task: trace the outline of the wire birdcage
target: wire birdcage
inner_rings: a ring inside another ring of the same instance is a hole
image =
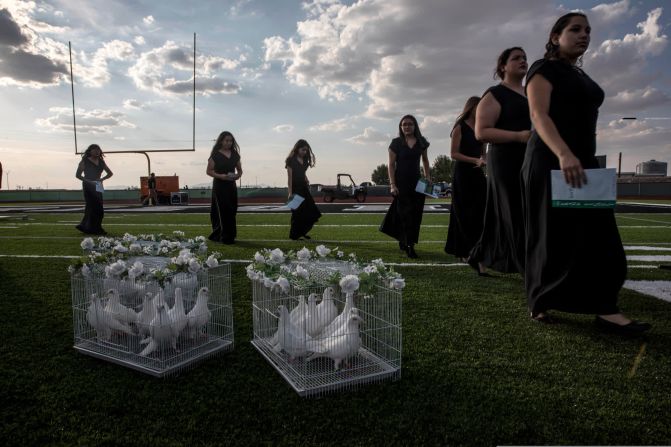
[[[71,277],[74,339],[74,348],[81,353],[112,362],[158,377],[175,374],[206,358],[232,350],[234,345],[233,316],[231,290],[230,264],[221,264],[216,267],[202,270],[195,274],[187,273],[178,273],[162,282],[107,278],[104,273],[91,273],[86,276],[75,272]],[[161,267],[162,261],[157,257],[139,257],[145,265],[145,273],[151,267]]]
[[[296,391],[300,396],[314,396],[347,389],[373,382],[399,379],[401,375],[402,331],[402,292],[380,282],[373,293],[344,293],[338,285],[328,284],[335,270],[344,275],[358,273],[351,263],[337,261],[326,263],[300,263],[309,272],[312,286],[307,287],[292,283],[287,294],[276,288],[267,288],[261,280],[253,280],[253,345]]]

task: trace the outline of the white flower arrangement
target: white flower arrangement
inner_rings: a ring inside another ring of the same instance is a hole
[[[172,235],[154,234],[141,234],[137,236],[127,233],[120,239],[101,237],[96,240],[90,237],[83,240],[80,245],[86,254],[77,259],[67,268],[71,274],[80,274],[86,277],[94,273],[104,273],[106,277],[111,279],[148,280],[154,279],[161,282],[180,273],[193,275],[204,269],[218,267],[222,255],[216,251],[206,256],[207,248],[205,236],[186,239],[182,231],[175,231]],[[135,256],[162,257],[170,258],[168,264],[162,268],[150,268],[138,260],[131,264],[126,261],[130,258]]]
[[[272,250],[264,249],[255,253],[253,261],[246,268],[246,275],[253,281],[260,281],[266,288],[279,290],[283,293],[288,293],[292,283],[302,286],[317,285],[316,279],[311,277],[309,266],[321,262],[337,261],[350,264],[358,274],[347,275],[343,277],[341,273],[335,271],[328,280],[331,285],[339,285],[342,291],[347,293],[359,290],[365,294],[372,294],[380,283],[395,289],[401,289],[405,287],[405,280],[390,267],[385,265],[381,259],[375,259],[369,263],[365,263],[358,260],[356,254],[351,253],[346,257],[344,253],[336,248],[330,249],[322,245],[318,245],[313,252],[305,247],[297,252],[291,251],[285,253],[278,248]]]

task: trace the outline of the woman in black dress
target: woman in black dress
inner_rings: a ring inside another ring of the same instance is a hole
[[[289,237],[293,240],[297,240],[302,237],[306,239],[311,239],[308,233],[321,216],[321,214],[314,201],[309,190],[309,182],[306,176],[306,170],[310,167],[315,167],[316,159],[308,142],[302,139],[297,141],[285,161],[285,166],[288,173],[288,197],[290,198],[294,195],[301,196],[304,200],[296,209],[292,209],[291,225]]]
[[[233,135],[229,131],[224,131],[218,137],[212,149],[208,162],[206,174],[213,178],[210,218],[213,230],[209,237],[210,240],[227,244],[234,244],[237,235],[236,218],[238,204],[237,189],[235,181],[241,177],[242,173],[239,151],[239,147]]]
[[[82,185],[85,201],[85,211],[82,221],[75,227],[80,231],[86,234],[105,235],[106,231],[101,226],[104,215],[103,198],[103,189],[102,182],[110,178],[113,174],[104,161],[104,155],[99,145],[93,144],[88,147],[84,153],[76,171],[76,178],[82,181]],[[107,174],[104,177],[100,178],[103,171]]]
[[[484,273],[484,267],[488,267],[503,273],[524,272],[524,234],[520,184],[520,171],[531,126],[528,105],[522,82],[527,70],[526,54],[522,48],[514,47],[505,50],[499,57],[495,75],[501,79],[501,83],[487,90],[477,108],[476,115],[475,136],[479,140],[490,144],[487,156],[487,196],[483,230],[480,238],[474,247],[468,261],[470,265],[480,273]]]
[[[618,311],[617,296],[626,276],[626,258],[612,209],[576,209],[551,207],[550,170],[561,170],[567,183],[580,188],[586,179],[584,169],[599,167],[595,157],[598,110],[604,99],[604,91],[578,67],[581,58],[589,45],[591,29],[586,16],[581,13],[570,13],[561,17],[552,28],[544,58],[535,62],[529,71],[527,87],[534,130],[528,143],[522,173],[526,227],[526,259],[525,284],[531,317],[542,322],[552,322],[546,311],[553,309],[569,312],[596,314],[597,325],[624,333],[640,333],[650,328],[650,324],[631,321]]]
[[[475,138],[474,128],[475,124],[475,110],[480,100],[477,96],[468,98],[461,115],[457,119],[451,134],[451,158],[455,160],[452,185],[452,199],[448,232],[445,248],[445,252],[465,261],[482,232],[486,195],[486,181],[482,167],[486,165],[484,145]]]
[[[422,160],[425,178],[431,183],[431,174],[427,151],[430,144],[422,135],[415,117],[411,115],[405,115],[399,123],[399,137],[392,140],[388,150],[389,163],[388,168],[390,183],[390,192],[394,197],[381,226],[380,231],[398,240],[400,249],[406,251],[409,258],[418,258],[414,246],[418,241],[425,199],[424,195],[415,191],[417,183],[420,178],[419,161]]]

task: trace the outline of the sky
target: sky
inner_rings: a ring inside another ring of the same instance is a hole
[[[81,156],[75,154],[68,42],[72,44],[78,151],[99,143],[115,176],[106,182],[106,188],[139,186],[139,177],[147,174],[147,159],[141,154],[112,154],[121,150],[188,149],[192,147],[193,77],[193,35],[197,34],[195,152],[151,153],[151,169],[158,175],[180,175],[180,185],[194,187],[212,184],[205,171],[212,144],[221,131],[232,131],[241,148],[243,185],[286,186],[284,160],[297,139],[307,139],[316,155],[317,166],[307,172],[311,183],[335,183],[337,173],[350,173],[357,182],[369,181],[375,167],[387,162],[387,149],[403,114],[414,114],[430,144],[429,159],[449,154],[451,129],[468,96],[479,95],[496,82],[492,76],[498,54],[507,47],[523,46],[530,62],[542,57],[551,26],[560,15],[577,8],[587,14],[593,29],[590,47],[584,58],[583,69],[607,92],[600,112],[597,134],[597,153],[607,155],[608,167],[617,167],[618,153],[622,152],[622,171],[634,171],[637,163],[653,159],[671,163],[671,55],[668,35],[671,29],[671,5],[665,0],[578,1],[518,0],[372,0],[346,1],[243,0],[155,1],[87,0],[16,1],[0,0],[0,161],[4,167],[2,188],[81,188],[74,171]]]

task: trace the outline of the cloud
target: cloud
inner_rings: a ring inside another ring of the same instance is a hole
[[[142,19],[144,24],[148,26],[152,25],[154,22],[155,21],[153,16],[152,15],[148,15],[150,16],[147,16]]]
[[[21,28],[15,21],[8,9],[0,9],[0,45],[16,46],[20,46],[28,42],[27,37],[23,35]]]
[[[148,90],[161,94],[187,94],[193,92],[193,53],[191,49],[177,45],[174,41],[167,41],[163,46],[140,54],[135,63],[129,68],[128,73],[136,86],[141,89]],[[236,94],[242,89],[236,82],[217,77],[221,71],[234,69],[239,65],[239,61],[213,56],[201,56],[197,56],[197,67],[196,90],[204,95],[219,94]]]
[[[125,99],[123,102],[123,108],[133,110],[140,110],[145,109],[148,107],[146,105],[135,99],[130,98],[132,99]]]
[[[91,110],[77,109],[76,113],[77,129],[77,133],[107,134],[111,133],[114,129],[122,127],[127,128],[135,128],[136,126],[127,120],[125,114],[111,110],[95,109]],[[63,107],[53,107],[48,110],[54,114],[46,118],[35,120],[36,125],[52,132],[73,132],[73,128],[72,109]]]
[[[272,128],[274,132],[280,133],[284,133],[291,132],[294,128],[294,126],[289,124],[279,124],[281,125],[277,125]]]
[[[346,141],[356,144],[361,145],[384,145],[388,143],[392,138],[388,135],[384,134],[371,127],[366,127],[363,131],[363,133],[346,139]]]
[[[133,42],[137,45],[144,45],[146,42],[144,37],[140,35],[133,37]]]
[[[652,87],[645,87],[645,88],[634,90],[626,90],[618,92],[607,100],[601,110],[606,113],[617,114],[623,115],[660,106],[662,106],[671,102],[671,98],[664,92]]]
[[[602,25],[615,22],[631,14],[630,4],[629,0],[623,0],[613,3],[603,3],[591,8],[589,15],[593,25]]]
[[[330,121],[317,124],[309,127],[308,131],[319,132],[339,132],[348,129],[354,128],[354,122],[358,117],[351,117],[347,117],[335,119]]]

